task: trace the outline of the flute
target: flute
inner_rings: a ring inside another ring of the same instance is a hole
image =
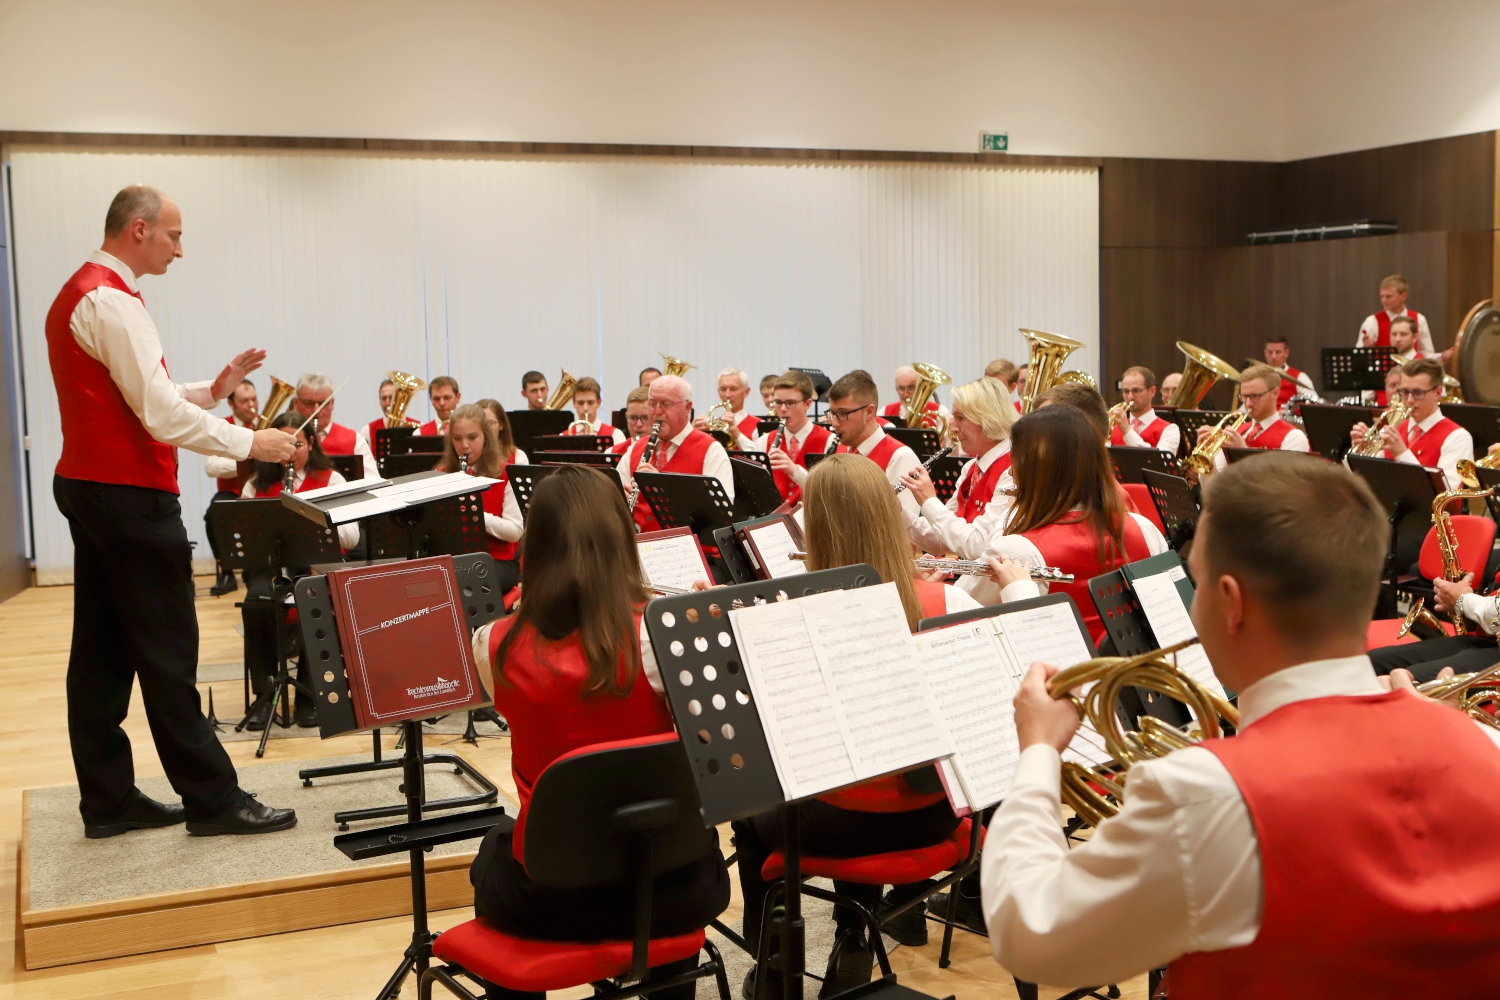
[[[677,596],[692,593],[693,591],[689,589],[679,588],[663,584],[655,584],[647,583],[647,589],[661,596]]]
[[[988,562],[984,560],[975,560],[926,556],[914,559],[914,564],[917,568],[925,570],[938,570],[959,575],[988,576],[991,572]],[[1068,584],[1075,582],[1075,577],[1056,567],[1041,567],[1030,569],[1030,579],[1039,582]]]
[[[922,465],[923,470],[929,473],[936,462],[945,457],[953,451],[953,447],[949,446],[941,449],[929,457]],[[907,485],[904,481],[894,486],[895,493],[899,494],[907,489]]]

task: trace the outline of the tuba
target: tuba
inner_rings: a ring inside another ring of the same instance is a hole
[[[1028,361],[1029,371],[1026,388],[1022,396],[1022,413],[1030,413],[1035,409],[1042,394],[1059,382],[1065,381],[1076,382],[1096,387],[1093,379],[1084,373],[1076,371],[1062,372],[1061,367],[1064,360],[1072,353],[1085,345],[1081,342],[1056,334],[1022,328],[1020,331],[1030,344],[1030,352]]]
[[[952,383],[951,377],[942,369],[929,363],[913,362],[911,366],[918,374],[918,382],[908,405],[907,428],[926,428],[937,430],[940,446],[949,440],[950,421],[940,413],[928,413],[926,407],[938,387]]]
[[[1242,410],[1234,410],[1225,414],[1215,425],[1207,436],[1195,446],[1187,460],[1189,467],[1201,477],[1213,472],[1216,457],[1222,449],[1230,434],[1238,433],[1243,426],[1250,421],[1249,413]]]
[[[1179,409],[1196,409],[1211,388],[1220,380],[1227,379],[1239,383],[1239,372],[1217,356],[1196,346],[1179,340],[1175,345],[1187,359],[1182,378],[1172,398],[1166,403]]]
[[[295,386],[275,377],[271,376],[272,387],[270,395],[257,420],[256,430],[264,430],[268,428],[275,417],[286,408],[296,391]]]
[[[679,377],[683,377],[687,371],[696,367],[696,366],[670,355],[663,353],[661,356],[665,364],[665,370],[663,374]]]
[[[576,385],[577,379],[569,374],[565,369],[561,369],[559,383],[550,395],[543,408],[547,410],[561,410],[571,399]]]
[[[386,376],[393,382],[394,392],[391,405],[386,415],[385,424],[387,428],[405,427],[406,421],[405,414],[415,393],[425,388],[428,384],[417,376],[399,371],[389,371]]]
[[[1398,397],[1390,400],[1388,407],[1379,415],[1367,431],[1361,443],[1350,448],[1348,454],[1363,457],[1377,457],[1385,447],[1380,435],[1381,429],[1385,427],[1396,427],[1407,418],[1407,409]]]

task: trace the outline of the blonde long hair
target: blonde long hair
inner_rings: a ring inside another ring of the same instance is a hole
[[[862,563],[870,564],[885,582],[895,582],[912,632],[923,616],[913,580],[912,554],[893,489],[878,465],[860,454],[833,454],[821,460],[809,475],[803,489],[805,537],[808,570],[820,570]]]

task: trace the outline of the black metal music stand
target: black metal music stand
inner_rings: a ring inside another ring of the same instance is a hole
[[[331,455],[327,456],[333,463],[335,469],[345,480],[353,482],[364,478],[363,461],[363,456],[356,454],[348,455]]]
[[[1380,610],[1376,617],[1391,617],[1395,615],[1396,581],[1417,558],[1432,522],[1432,503],[1438,493],[1446,489],[1442,472],[1415,465],[1379,458],[1352,456],[1345,458],[1349,468],[1366,480],[1385,510],[1390,528],[1390,536]]]
[[[1369,348],[1323,348],[1321,359],[1323,392],[1330,395],[1336,392],[1384,391],[1386,372],[1395,365],[1394,349],[1389,346]]]
[[[1493,489],[1500,493],[1500,470],[1494,470],[1476,466],[1476,475],[1482,487]],[[1492,518],[1500,523],[1500,498],[1492,495],[1486,499],[1486,504]]]
[[[536,448],[536,440],[543,435],[561,435],[575,419],[574,414],[568,410],[528,410],[507,411],[507,418],[511,427],[513,442],[516,448],[523,450],[528,456]]]
[[[1173,550],[1183,553],[1195,534],[1197,520],[1200,509],[1195,490],[1184,478],[1144,468],[1141,473],[1164,528],[1166,540]]]
[[[741,519],[766,515],[781,505],[782,500],[772,475],[760,463],[731,456],[731,465],[735,490],[735,498],[732,516],[736,519]],[[808,455],[810,468],[816,455]]]
[[[540,451],[528,453],[528,459],[543,465],[585,465],[613,472],[624,455],[606,452],[576,450],[574,451]]]
[[[270,715],[254,755],[263,757],[272,726],[292,727],[291,692],[294,687],[312,699],[314,693],[296,680],[289,667],[284,601],[291,591],[291,583],[281,572],[341,559],[336,529],[318,526],[285,507],[276,497],[211,504],[208,523],[217,538],[224,566],[244,572],[271,571],[272,585],[270,596],[241,602],[237,606],[257,614],[272,616],[277,654],[277,670],[268,687],[248,707],[235,732],[242,732],[250,716],[269,703]]]
[[[1180,454],[1190,454],[1197,444],[1197,429],[1206,426],[1211,428],[1227,416],[1229,411],[1177,409],[1172,418],[1180,430]]]
[[[1113,466],[1117,480],[1122,483],[1143,484],[1142,471],[1149,468],[1164,474],[1180,476],[1180,466],[1175,456],[1169,453],[1152,447],[1111,446],[1107,450]]]
[[[430,470],[438,458],[429,457],[424,467],[418,459],[402,456],[440,456],[444,447],[444,438],[440,435],[418,435],[415,426],[409,425],[395,428],[378,428],[372,446],[381,475],[387,478],[394,478],[414,472]]]
[[[815,421],[820,415],[820,406],[828,402],[827,394],[833,383],[822,369],[793,367],[788,370],[801,372],[809,376],[813,383],[815,394],[813,401],[813,417]]]
[[[527,515],[533,492],[539,482],[564,466],[560,465],[529,465],[511,464],[506,467],[506,476],[524,521]],[[624,485],[615,470],[601,470],[615,482],[624,494]]]
[[[1333,461],[1341,461],[1351,448],[1350,430],[1357,423],[1364,423],[1367,427],[1372,425],[1379,411],[1370,407],[1327,404],[1303,403],[1301,407],[1301,417],[1312,451]]]
[[[1500,441],[1500,407],[1475,403],[1444,402],[1439,406],[1444,415],[1469,431],[1473,439],[1473,450],[1476,458],[1483,457],[1491,446]]]
[[[938,500],[945,503],[956,493],[962,470],[968,459],[962,456],[948,455],[936,461],[928,471]]]
[[[418,506],[367,519],[367,550],[372,560],[394,558],[411,559],[443,554],[454,555],[484,551],[488,546],[484,525],[481,492],[429,502]]]
[[[769,476],[773,473],[773,468],[770,463],[769,455],[766,451],[754,450],[728,450],[729,457],[735,458],[754,463],[762,467]]]
[[[572,452],[608,452],[614,443],[612,436],[589,434],[541,434],[534,439],[534,444],[538,450],[553,452],[567,451]],[[527,455],[532,452],[527,448]]]
[[[660,473],[637,473],[635,478],[641,489],[640,501],[648,503],[659,524],[664,528],[690,527],[705,547],[713,545],[712,532],[716,529],[731,524],[734,506],[716,476]]]
[[[889,426],[884,428],[885,433],[895,438],[898,442],[911,448],[919,459],[924,459],[938,452],[942,446],[937,431],[929,428],[915,428],[896,426]]]
[[[1259,455],[1265,454],[1271,449],[1260,449],[1251,447],[1239,448],[1226,446],[1221,449],[1228,463],[1235,463]]]
[[[441,453],[436,453],[415,451],[408,453],[389,456],[379,463],[381,475],[385,478],[393,480],[416,474],[434,471],[436,465],[441,459]]]

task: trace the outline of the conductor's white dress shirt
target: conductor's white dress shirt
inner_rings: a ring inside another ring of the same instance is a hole
[[[719,479],[729,500],[733,501],[735,495],[732,468],[727,452],[716,439],[709,444],[703,460],[702,475],[709,475]],[[659,442],[654,466],[660,470],[694,429],[689,422],[683,429],[668,442]],[[616,467],[617,473],[628,489],[633,479],[629,465],[629,451]]]
[[[1061,831],[1059,754],[1051,746],[1033,745],[1022,752],[1009,795],[992,820],[982,858],[982,900],[996,960],[1020,979],[1061,987],[1118,982],[1187,953],[1247,946],[1259,932],[1262,904],[1262,874],[1257,839],[1248,808],[1225,766],[1207,749],[1189,748],[1131,767],[1123,810],[1071,850]],[[1382,694],[1367,655],[1305,663],[1270,675],[1240,693],[1241,729],[1285,705],[1319,697]],[[1475,722],[1500,749],[1500,732]]]
[[[925,551],[939,555],[951,552],[964,559],[980,558],[994,533],[1000,530],[1007,521],[1013,498],[1002,491],[1015,488],[1011,472],[1008,468],[997,481],[994,495],[984,511],[972,522],[966,522],[958,513],[957,492],[944,503],[934,496],[922,504],[919,517],[905,516],[908,532],[913,542]],[[976,464],[979,477],[987,472],[994,462],[1010,452],[1011,441],[1007,439],[993,446],[977,459],[970,459],[962,468],[958,481],[961,486]]]

